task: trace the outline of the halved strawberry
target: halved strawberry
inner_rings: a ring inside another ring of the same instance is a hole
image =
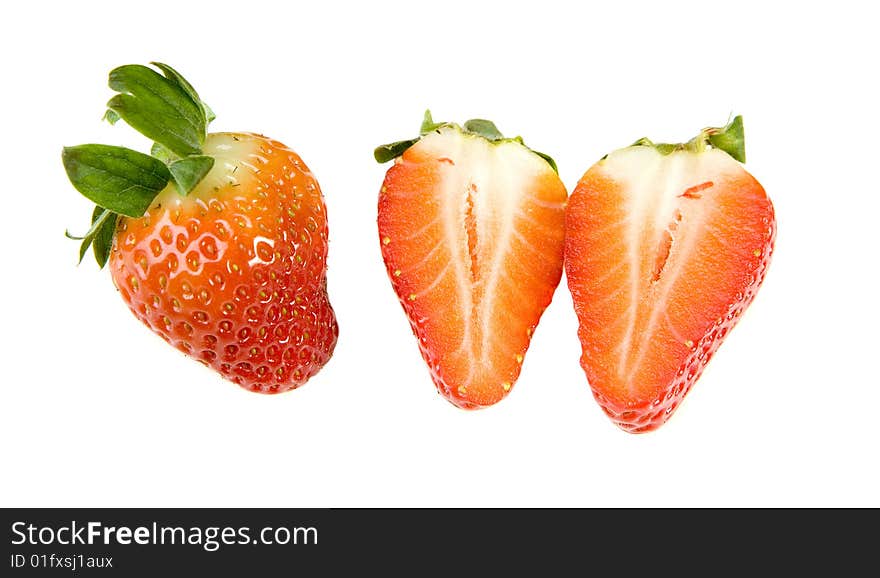
[[[516,382],[533,332],[561,279],[566,191],[550,158],[531,150],[518,138],[504,138],[490,121],[470,120],[463,127],[450,123],[434,123],[428,111],[419,138],[377,148],[375,157],[380,163],[396,158],[395,164],[387,171],[378,200],[378,229],[381,249],[391,283],[406,313],[438,390],[454,405],[468,409],[490,406],[505,397]]]
[[[742,119],[738,116],[724,129],[707,129],[683,145],[653,144],[645,138],[600,160],[584,174],[569,199],[566,218],[565,272],[579,322],[579,336],[582,346],[581,364],[597,401],[615,423],[628,432],[646,432],[657,428],[668,419],[703,371],[704,367],[753,299],[764,278],[772,253],[776,231],[774,209],[762,186],[743,168],[744,154]]]

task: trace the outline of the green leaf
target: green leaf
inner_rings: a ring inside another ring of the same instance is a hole
[[[202,107],[204,111],[206,118],[206,122],[209,123],[216,119],[216,115],[214,112],[205,102],[201,102]]]
[[[463,127],[465,131],[481,136],[491,141],[501,140],[504,138],[502,133],[497,128],[493,122],[483,119],[471,119],[466,122]]]
[[[418,142],[419,138],[416,138],[379,146],[374,149],[374,158],[379,164],[384,163],[394,159],[401,155],[409,148]]]
[[[532,149],[528,149],[530,150],[545,160],[558,175],[558,168],[554,159],[548,155]]]
[[[93,216],[93,220],[97,220],[95,215],[99,214],[104,217],[103,223],[97,228],[92,245],[94,256],[100,268],[104,267],[109,257],[116,225],[119,215],[96,206]],[[80,259],[83,258],[81,253]]]
[[[426,109],[420,129],[420,134],[424,135],[425,134],[431,131],[433,126],[435,126],[430,109]]]
[[[450,123],[445,122],[439,123],[434,122],[429,109],[424,112],[423,120],[420,127],[420,137],[412,139],[403,140],[388,144],[379,146],[374,149],[374,159],[381,164],[394,159],[403,154],[409,148],[419,141],[421,137],[445,126],[450,126]]]
[[[140,65],[125,65],[112,70],[109,77],[109,86],[120,93],[110,99],[107,106],[137,131],[181,156],[200,153],[206,134],[207,122],[204,109],[176,80],[169,80],[148,67]]]
[[[463,127],[466,132],[481,136],[492,142],[506,141],[507,142],[511,141],[520,144],[546,161],[558,175],[558,168],[553,158],[546,154],[532,149],[525,145],[524,141],[521,136],[506,139],[493,122],[485,119],[471,119],[466,122]]]
[[[646,137],[642,137],[630,146],[644,146],[653,148],[662,155],[668,155],[678,150],[685,150],[690,145],[684,144],[660,143],[655,143]]]
[[[169,167],[171,175],[178,189],[183,196],[187,196],[206,175],[210,171],[214,164],[214,158],[209,156],[191,156],[171,163]]]
[[[91,226],[89,230],[82,239],[79,252],[79,263],[81,263],[87,250],[92,244],[96,236],[106,222],[113,213],[99,206],[95,206],[92,215],[91,222]]]
[[[663,155],[668,155],[678,150],[682,150],[685,145],[680,144],[664,143],[657,143],[653,145],[655,149]]]
[[[711,145],[727,153],[741,163],[745,163],[745,152],[743,120],[741,115],[737,115],[728,125],[721,129],[710,129],[708,138]]]
[[[104,114],[103,119],[110,123],[111,125],[115,125],[120,118],[118,114],[109,108]]]
[[[158,143],[153,143],[151,150],[151,155],[162,161],[162,162],[166,164],[170,164],[175,161],[179,159],[179,157],[162,145]]]
[[[420,128],[420,135],[423,136],[440,128],[450,124],[446,122],[437,123],[433,121],[432,116],[429,109],[425,111],[422,124]]]
[[[144,214],[158,192],[165,188],[171,178],[171,174],[165,164],[153,157],[127,148],[96,144],[88,144],[63,148],[62,157],[63,165],[72,184],[79,192],[100,206],[116,213],[132,217],[140,217]]]
[[[150,62],[163,72],[166,78],[175,82],[189,95],[194,102],[198,103],[201,108],[207,124],[214,120],[216,116],[207,104],[202,101],[198,94],[192,86],[183,76],[170,66],[166,64],[158,62]]]
[[[79,256],[80,264],[89,246],[93,247],[95,258],[101,268],[105,265],[111,251],[113,235],[118,215],[97,205],[93,210],[90,230],[82,237],[74,237],[66,230],[65,234],[68,238],[81,241]]]

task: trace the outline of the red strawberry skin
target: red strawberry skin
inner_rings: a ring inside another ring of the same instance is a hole
[[[427,135],[401,155],[387,172],[378,201],[378,228],[381,251],[392,286],[404,309],[436,388],[451,403],[463,409],[484,408],[503,399],[517,381],[531,337],[561,278],[566,191],[557,174],[545,160],[516,141],[491,142],[448,125]]]
[[[773,205],[760,184],[741,165],[721,150],[660,152],[646,145],[618,150],[594,165],[583,176],[569,198],[566,216],[565,272],[578,320],[582,349],[581,364],[596,400],[612,421],[627,432],[639,433],[655,430],[667,421],[700,376],[707,363],[749,306],[765,277],[774,247],[776,224]]]
[[[113,281],[134,315],[166,341],[246,389],[264,393],[278,393],[299,387],[324,366],[331,356],[338,337],[338,325],[325,288],[328,232],[325,203],[316,179],[296,153],[279,142],[251,133],[215,133],[208,136],[203,150],[215,158],[214,168],[188,197],[180,196],[172,183],[158,195],[143,218],[119,218],[109,263]]]

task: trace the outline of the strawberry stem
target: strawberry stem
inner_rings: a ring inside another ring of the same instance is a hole
[[[507,142],[515,142],[523,146],[546,161],[558,175],[558,169],[556,163],[550,156],[527,147],[520,136],[506,139],[493,122],[485,119],[471,119],[465,122],[462,127],[454,123],[447,122],[435,123],[429,110],[426,109],[420,129],[420,134],[417,138],[399,141],[374,148],[374,159],[381,164],[399,157],[408,149],[417,143],[421,138],[430,133],[445,127],[456,129],[462,132],[484,138],[492,143]]]
[[[696,136],[687,142],[674,144],[666,143],[654,143],[647,138],[641,138],[630,146],[650,146],[665,156],[676,151],[686,151],[698,153],[705,151],[709,146],[723,151],[739,162],[744,163],[745,159],[744,133],[742,115],[737,115],[725,127],[711,127],[705,128]]]
[[[471,119],[464,123],[464,130],[469,133],[481,136],[493,142],[503,140],[504,138],[503,134],[499,131],[493,122],[483,119]]]
[[[716,148],[724,151],[741,163],[745,163],[746,159],[745,153],[744,132],[743,121],[741,115],[737,115],[724,128],[706,128],[703,132],[711,145]]]
[[[120,93],[108,100],[107,107],[138,132],[181,156],[200,153],[206,136],[207,120],[204,110],[189,92],[174,77],[168,78],[143,65],[125,65],[112,70],[109,77],[109,87]]]
[[[159,192],[172,181],[183,196],[191,192],[213,167],[214,158],[202,154],[208,125],[216,117],[188,81],[173,68],[163,63],[151,62],[162,74],[144,65],[124,65],[110,71],[108,85],[117,92],[108,102],[104,119],[113,124],[123,120],[140,133],[154,141],[150,155],[122,147],[94,144],[65,147],[62,152],[62,161],[69,180],[80,193],[95,203],[90,231],[81,239],[80,260],[90,245],[94,247],[96,260],[102,268],[109,254],[115,224],[119,216],[142,217]]]

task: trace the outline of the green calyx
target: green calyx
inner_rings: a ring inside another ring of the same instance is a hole
[[[84,196],[95,203],[89,231],[81,237],[67,236],[81,241],[80,263],[88,248],[92,247],[99,266],[105,266],[111,249],[114,228],[119,216],[142,217],[159,192],[173,181],[181,195],[187,196],[212,168],[215,159],[202,153],[209,123],[216,117],[188,81],[171,67],[154,61],[153,66],[162,73],[143,65],[124,65],[110,71],[108,85],[117,93],[108,101],[104,119],[114,125],[121,120],[154,142],[149,155],[127,148],[100,144],[88,144],[66,147],[62,151],[62,163],[72,185]]]
[[[700,133],[688,142],[676,144],[662,143],[654,143],[647,138],[641,138],[630,146],[650,146],[662,154],[667,155],[676,151],[702,152],[710,147],[718,149],[723,151],[739,162],[745,163],[745,153],[743,119],[741,115],[737,115],[724,127],[712,127],[703,129]]]
[[[397,158],[426,135],[445,127],[455,128],[465,133],[482,137],[494,143],[507,142],[515,142],[521,145],[526,146],[520,136],[512,138],[505,138],[492,121],[481,119],[470,119],[461,127],[454,123],[444,122],[438,123],[434,122],[430,110],[426,110],[423,119],[420,129],[419,137],[379,146],[374,149],[374,159],[381,164]],[[527,147],[531,151],[546,161],[554,171],[558,173],[557,165],[550,156]]]

